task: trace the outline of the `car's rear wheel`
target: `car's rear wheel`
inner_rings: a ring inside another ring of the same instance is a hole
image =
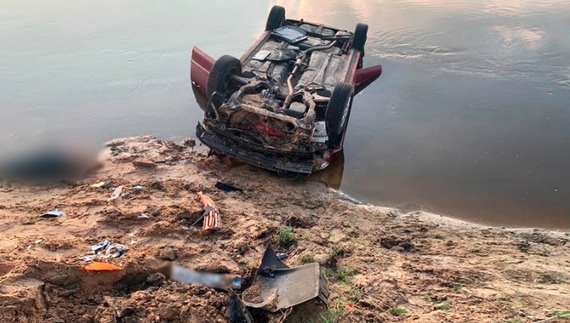
[[[227,55],[222,56],[215,62],[210,71],[207,82],[207,87],[206,91],[209,99],[215,91],[216,92],[222,95],[226,93],[229,87],[230,82],[229,77],[232,75],[241,75],[242,69],[241,62],[237,58]]]
[[[341,138],[346,126],[346,125],[354,91],[354,87],[350,83],[342,82],[335,86],[331,96],[325,116],[325,120],[327,124],[329,139],[334,146],[340,145]]]
[[[266,25],[266,31],[270,31],[280,27],[282,25],[285,20],[285,8],[280,6],[274,5],[276,6],[273,6],[269,14]]]
[[[368,24],[357,23],[354,33],[353,40],[353,48],[360,51],[363,54],[360,56],[364,56],[364,49],[367,39]]]

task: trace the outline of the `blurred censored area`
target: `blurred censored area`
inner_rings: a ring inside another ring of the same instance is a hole
[[[80,179],[85,176],[92,170],[96,169],[100,164],[98,157],[103,147],[96,142],[88,138],[77,136],[50,135],[39,138],[29,139],[23,142],[12,143],[10,147],[3,147],[3,152],[0,158],[0,179],[4,182],[14,182],[37,185],[46,184],[52,184],[56,182],[71,182]]]

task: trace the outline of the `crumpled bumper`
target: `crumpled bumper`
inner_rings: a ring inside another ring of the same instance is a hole
[[[221,138],[215,134],[206,130],[199,122],[196,129],[197,137],[203,144],[216,151],[230,155],[241,161],[258,167],[277,172],[283,172],[307,175],[313,173],[314,157],[308,158],[292,158],[288,156],[279,156],[250,150],[243,143],[227,138]]]

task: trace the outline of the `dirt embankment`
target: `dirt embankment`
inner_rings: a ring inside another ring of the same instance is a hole
[[[206,157],[174,143],[164,143],[149,136],[113,141],[104,167],[80,183],[42,188],[2,187],[0,196],[0,322],[226,322],[226,293],[171,281],[150,269],[156,260],[171,261],[189,268],[242,275],[245,287],[251,283],[266,245],[278,241],[280,250],[288,254],[285,263],[292,265],[315,261],[321,263],[329,280],[330,309],[325,311],[311,302],[294,308],[284,322],[562,322],[570,309],[570,246],[567,235],[541,231],[516,231],[465,225],[449,225],[414,214],[403,216],[392,210],[356,204],[316,181],[283,179],[246,165],[234,165],[226,158]],[[79,258],[88,254],[91,246],[106,239],[129,247],[123,258],[110,258],[110,263],[124,267],[120,272],[90,273],[78,270],[87,263]],[[189,225],[198,217],[202,207],[195,196],[200,190],[210,195],[220,209],[222,230],[207,234]],[[253,311],[258,322],[282,322],[284,314],[270,315]],[[225,192],[214,188],[218,180],[242,188],[243,192]],[[55,207],[67,213],[67,217],[46,219],[38,216]],[[109,202],[113,187],[124,186],[122,198]],[[91,187],[101,181],[111,181],[107,186]],[[138,217],[144,213],[148,219]]]

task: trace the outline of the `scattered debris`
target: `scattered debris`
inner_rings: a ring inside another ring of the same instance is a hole
[[[112,258],[119,258],[123,256],[128,247],[121,244],[112,244],[109,240],[105,240],[95,245],[91,246],[91,250],[87,256],[81,257],[79,259],[89,262],[98,259],[100,260]]]
[[[62,217],[66,217],[66,213],[62,211],[60,211],[56,208],[53,209],[43,214],[39,217],[46,218],[51,218]]]
[[[110,271],[116,271],[123,270],[123,268],[118,266],[107,263],[101,262],[94,262],[87,265],[80,269],[81,271],[86,272],[91,272]]]
[[[27,250],[28,250],[32,249],[35,245],[38,245],[44,241],[41,239],[39,239],[35,241],[34,240],[34,244],[30,245],[27,246]]]
[[[147,214],[143,213],[136,218],[138,219],[148,219],[150,218]]]
[[[275,253],[271,245],[268,245],[265,252],[260,266],[257,272],[252,286],[244,291],[242,295],[242,300],[247,307],[260,308],[272,312],[291,307],[305,302],[312,299],[317,298],[326,305],[328,302],[328,284],[317,263],[312,263],[297,267],[290,268],[281,261]]]
[[[243,189],[235,187],[235,186],[228,184],[220,182],[215,183],[215,187],[223,191],[228,192],[238,192],[243,193]]]
[[[121,193],[123,189],[123,188],[122,184],[121,186],[117,187],[114,191],[112,195],[109,199],[109,201],[113,201],[117,199],[121,196]]]
[[[201,218],[203,218],[203,223],[202,227],[203,231],[212,231],[219,230],[220,228],[219,210],[217,209],[213,200],[207,195],[200,191],[198,195],[204,207],[204,212]],[[200,220],[199,218],[195,224]]]
[[[104,188],[108,187],[111,183],[111,181],[101,181],[103,182],[96,183],[91,185],[91,187],[100,188]]]

